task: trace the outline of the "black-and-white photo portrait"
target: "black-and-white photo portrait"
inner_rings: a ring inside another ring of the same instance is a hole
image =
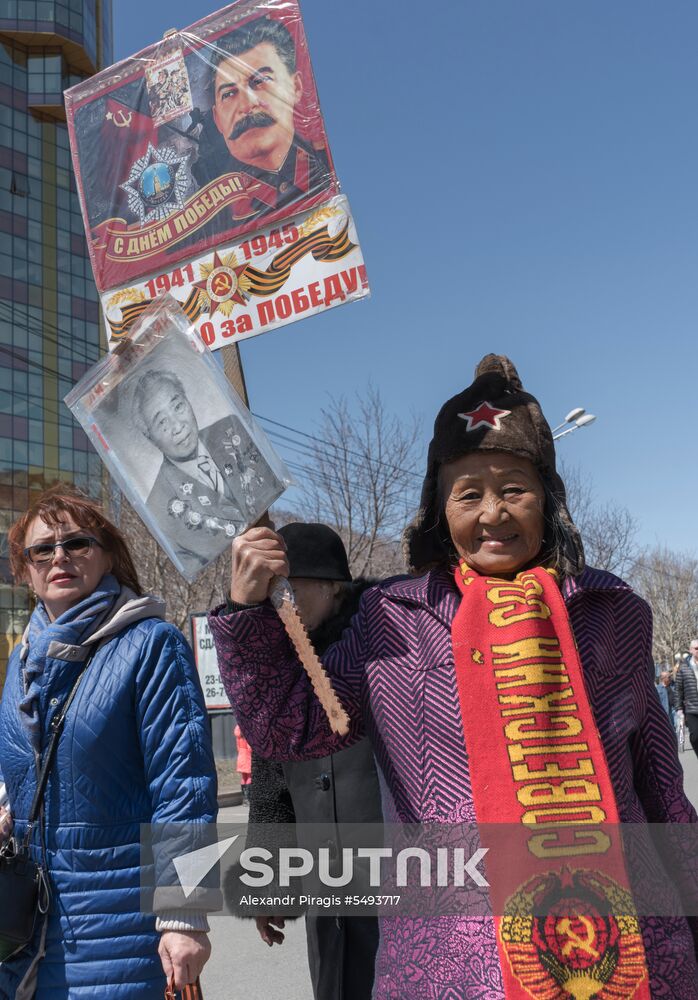
[[[190,579],[224,550],[233,538],[259,518],[287,487],[283,465],[247,410],[230,387],[216,361],[209,353],[194,349],[191,333],[184,335],[180,325],[173,325],[164,336],[147,335],[144,350],[130,350],[121,358],[112,356],[99,364],[119,374],[89,381],[77,406],[74,399],[90,372],[67,400],[87,431],[113,475],[181,572]]]

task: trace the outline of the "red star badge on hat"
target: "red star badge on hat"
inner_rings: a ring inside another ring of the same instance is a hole
[[[503,417],[511,414],[511,411],[494,407],[488,401],[481,401],[474,410],[469,412],[459,413],[458,416],[466,421],[468,433],[481,427],[487,427],[497,430],[501,429],[501,421]]]

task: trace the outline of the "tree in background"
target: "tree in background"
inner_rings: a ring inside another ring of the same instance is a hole
[[[135,511],[112,481],[109,507],[111,516],[123,535],[131,551],[143,590],[160,596],[165,600],[167,619],[173,623],[189,637],[189,615],[196,612],[205,612],[226,600],[230,587],[230,547],[226,549],[220,557],[203,570],[193,583],[189,584],[174,566]]]
[[[614,573],[627,580],[652,608],[654,626],[653,653],[655,662],[673,666],[675,655],[686,653],[691,639],[698,634],[698,559],[684,553],[672,551],[662,546],[641,550],[637,543],[638,523],[628,508],[611,503],[600,505],[595,501],[593,482],[582,477],[578,469],[561,463],[561,472],[567,488],[571,513],[582,535],[588,564]]]
[[[351,570],[354,576],[384,577],[405,571],[399,542],[402,532],[417,508],[421,483],[421,446],[418,452],[419,426],[414,418],[408,425],[388,414],[379,391],[370,385],[365,393],[356,395],[355,407],[351,408],[344,397],[331,401],[331,405],[322,410],[317,436],[309,439],[303,464],[295,466],[303,496],[298,506],[300,520],[326,522],[337,529],[346,546]]]
[[[648,601],[652,609],[654,622],[653,645],[655,662],[673,666],[675,655],[687,653],[690,641],[698,632],[698,559],[683,553],[674,552],[664,547],[657,547],[643,552],[636,561],[632,578],[633,587]]]
[[[638,555],[637,536],[639,523],[627,508],[612,502],[600,504],[596,501],[593,482],[590,478],[584,478],[576,467],[568,465],[563,461],[560,465],[561,474],[567,490],[569,509],[582,537],[587,565],[611,572],[623,578],[631,575]]]

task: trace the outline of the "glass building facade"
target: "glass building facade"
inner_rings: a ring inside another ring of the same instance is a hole
[[[91,270],[72,167],[62,94],[63,90],[112,62],[112,0],[0,0],[0,684],[8,654],[23,630],[28,614],[27,588],[13,586],[7,558],[6,534],[11,521],[28,507],[32,493],[59,479],[71,481],[93,493],[101,491],[101,463],[62,400],[74,383],[101,354],[98,299]]]

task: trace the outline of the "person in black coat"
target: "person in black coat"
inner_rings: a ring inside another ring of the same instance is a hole
[[[378,779],[373,754],[367,738],[331,756],[304,762],[278,763],[266,760],[253,753],[249,824],[297,824],[381,823],[382,817]],[[360,596],[371,582],[361,579],[352,582],[344,545],[336,532],[322,524],[290,523],[279,530],[286,544],[296,602],[318,655],[339,638],[358,608]],[[337,917],[333,915],[308,913],[306,919],[309,967],[315,1000],[370,1000],[379,934],[376,916]],[[269,945],[283,943],[284,917],[269,915],[254,918],[261,937]]]
[[[690,655],[681,665],[677,671],[675,683],[675,708],[684,713],[685,722],[688,729],[692,748],[698,757],[698,639],[693,639],[690,644]]]

